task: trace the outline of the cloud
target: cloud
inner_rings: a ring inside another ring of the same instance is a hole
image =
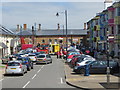
[[[65,16],[64,11],[67,10],[68,12],[68,28],[83,28],[84,21],[85,22],[86,22],[94,16],[95,16],[96,13],[100,12],[103,8],[104,7],[103,3],[85,3],[76,3],[70,2],[72,3],[64,2],[65,3],[59,2],[38,2],[40,3],[32,2],[12,2],[8,3],[4,2],[6,3],[2,3],[2,24],[10,28],[16,28],[16,25],[19,24],[21,25],[25,23],[29,25],[28,26],[30,29],[32,25],[34,25],[35,21],[38,24],[42,24],[42,28],[46,28],[48,29],[55,28],[56,30],[57,26],[57,23],[60,23],[61,29],[64,24],[65,26]],[[55,16],[58,11],[60,13],[59,17],[57,17]],[[64,13],[61,13],[62,12]]]

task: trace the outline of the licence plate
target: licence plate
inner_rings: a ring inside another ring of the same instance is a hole
[[[15,68],[10,68],[13,69],[17,69]]]
[[[38,61],[42,61],[44,60],[40,60]]]

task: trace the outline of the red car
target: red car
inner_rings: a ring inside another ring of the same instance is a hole
[[[77,55],[81,55],[77,53],[70,55],[67,57],[67,62],[71,62],[72,58]]]
[[[71,61],[71,66],[74,67],[75,65],[75,63],[80,56],[81,55],[74,55]]]

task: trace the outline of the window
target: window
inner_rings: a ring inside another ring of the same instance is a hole
[[[57,44],[57,39],[56,40],[55,38],[54,43]]]
[[[49,43],[52,42],[52,39],[49,39]]]
[[[120,25],[118,25],[118,34],[120,34]]]
[[[117,11],[117,16],[120,16],[120,6]]]
[[[114,34],[114,27],[112,27],[111,30],[111,34]]]
[[[45,43],[45,40],[43,38],[42,43]]]

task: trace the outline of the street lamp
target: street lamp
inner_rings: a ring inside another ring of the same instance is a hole
[[[66,30],[66,53],[67,51],[68,46],[68,42],[67,31],[67,10],[65,10],[64,15],[65,13],[65,18]],[[56,16],[59,16],[59,12],[57,12]],[[67,53],[66,55],[66,60],[67,58]],[[62,13],[63,13],[63,12],[62,11]]]
[[[32,36],[33,46],[34,44],[34,26],[32,26]]]
[[[110,74],[109,61],[109,36],[108,34],[106,39],[108,40],[106,40],[107,42],[107,84],[109,87],[110,79]],[[106,32],[108,33],[108,31]]]

